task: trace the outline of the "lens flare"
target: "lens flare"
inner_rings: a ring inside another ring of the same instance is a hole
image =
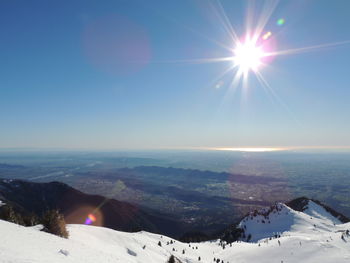
[[[82,35],[82,44],[84,55],[86,56],[87,60],[95,69],[114,75],[128,75],[136,72],[147,66],[151,58],[151,45],[148,33],[143,26],[127,17],[114,13],[93,20],[85,26]]]
[[[277,25],[280,26],[284,25],[285,23],[285,19],[281,18],[277,20]]]
[[[271,38],[269,37],[273,34],[269,31],[263,35],[262,38],[263,40],[267,40],[269,38]]]
[[[89,214],[86,219],[85,222],[86,225],[89,225],[95,222],[96,221],[96,217],[92,214]]]
[[[224,84],[224,82],[222,81],[219,81],[217,84],[216,82],[215,89],[220,89]]]

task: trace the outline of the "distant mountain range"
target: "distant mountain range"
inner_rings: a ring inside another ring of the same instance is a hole
[[[4,163],[0,163],[0,169],[16,169],[25,168],[25,166],[19,165],[8,164]]]

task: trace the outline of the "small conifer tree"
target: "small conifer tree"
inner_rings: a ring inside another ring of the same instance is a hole
[[[171,255],[168,260],[168,263],[175,263],[175,259],[174,255]]]
[[[66,228],[66,224],[64,218],[62,214],[60,214],[58,210],[49,210],[43,215],[42,219],[42,223],[44,227],[43,231],[59,236],[64,238],[68,238],[68,232]]]
[[[12,206],[8,205],[5,205],[1,207],[0,212],[0,219],[1,219],[17,224],[21,225],[25,225],[25,224],[21,215],[14,210]]]

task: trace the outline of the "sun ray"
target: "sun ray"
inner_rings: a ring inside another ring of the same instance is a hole
[[[259,82],[267,89],[264,90],[268,90],[271,94],[276,100],[286,111],[293,120],[299,125],[301,125],[300,121],[296,118],[295,114],[293,113],[289,107],[278,95],[265,79],[261,73],[259,72],[255,72],[256,75]]]
[[[152,63],[182,63],[197,64],[210,63],[227,62],[232,61],[233,57],[232,56],[230,57],[223,57],[209,58],[205,58],[187,59],[167,60],[157,61],[152,61]]]
[[[245,23],[245,29],[248,34],[250,33],[254,19],[255,2],[253,1],[248,1],[247,4],[246,12]]]
[[[220,1],[218,0],[215,1],[216,5],[212,2],[208,2],[209,6],[211,9],[216,18],[218,19],[226,33],[230,36],[231,41],[234,42],[238,41],[238,35],[234,29]]]
[[[219,76],[215,78],[212,82],[212,84],[213,84],[223,79],[227,74],[232,72],[236,66],[233,64],[231,64],[231,65],[224,70],[224,71],[219,74]]]
[[[291,49],[283,50],[272,52],[268,52],[264,55],[267,56],[272,56],[289,55],[303,53],[307,52],[318,51],[325,48],[333,47],[343,45],[350,44],[350,40],[347,40],[343,41],[337,42],[322,44],[305,47]]]
[[[241,76],[237,73],[233,75],[232,80],[229,85],[229,87],[226,91],[224,96],[222,100],[221,107],[229,101],[231,102],[233,100],[228,100],[234,96],[238,89],[239,84]]]
[[[233,42],[239,41],[238,40],[239,38],[232,25],[221,3],[220,0],[216,0],[217,4],[219,7],[219,14],[221,11],[222,17],[222,19],[221,19],[225,25],[225,21],[226,22],[226,26],[228,29],[228,31],[231,35]]]
[[[244,101],[246,100],[249,89],[249,73],[248,71],[244,71],[243,73],[242,71],[242,95],[241,93],[242,97],[242,102],[246,102]]]
[[[254,37],[255,37],[254,41],[257,41],[258,39],[261,35],[263,31],[271,17],[277,6],[279,2],[278,0],[272,0],[274,1],[269,1],[264,3],[263,11],[262,12],[257,23],[257,25],[254,31]]]
[[[151,10],[160,16],[164,19],[185,29],[193,33],[198,36],[211,42],[228,51],[231,51],[232,48],[228,45],[212,38],[200,32],[199,32],[193,28],[180,22],[176,19],[172,17],[168,14],[165,14],[156,9],[153,9]],[[147,8],[149,8],[148,5]]]

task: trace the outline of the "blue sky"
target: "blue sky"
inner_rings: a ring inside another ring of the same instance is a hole
[[[244,93],[238,86],[237,92],[231,96],[229,81],[235,73],[229,73],[218,81],[217,77],[233,62],[211,63],[188,63],[183,60],[231,56],[230,52],[218,44],[234,45],[214,11],[219,6],[213,1],[5,1],[0,1],[0,148],[25,147],[48,148],[125,149],[209,147],[350,147],[349,99],[350,95],[350,44],[339,45],[297,54],[278,56],[260,71],[264,76],[279,98],[271,97],[251,73],[249,80],[249,85]],[[305,1],[281,1],[271,16],[264,31],[271,31],[275,41],[277,50],[289,49],[350,40],[349,0],[337,1],[309,0]],[[244,35],[247,1],[220,1],[229,20],[239,35]],[[262,1],[256,1],[254,18],[262,13]],[[282,27],[275,26],[278,18],[284,18],[286,22]],[[214,88],[220,82],[220,88]]]

